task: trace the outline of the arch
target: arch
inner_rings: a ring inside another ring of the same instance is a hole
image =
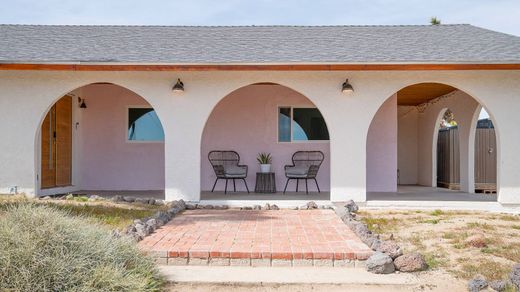
[[[373,123],[386,103],[395,95],[397,95],[397,99],[396,103],[400,106],[408,106],[402,102],[401,93],[412,88],[420,89],[421,86],[426,88],[430,85],[439,88],[445,88],[446,92],[441,92],[438,96],[434,98],[426,96],[425,100],[416,103],[408,104],[411,107],[429,112],[430,116],[433,110],[435,113],[435,117],[427,118],[431,121],[430,126],[427,134],[419,133],[417,137],[429,137],[426,139],[418,139],[417,143],[419,148],[417,162],[425,161],[424,154],[428,156],[426,164],[430,170],[426,172],[418,169],[419,177],[416,183],[423,185],[436,186],[437,154],[436,146],[440,120],[448,107],[444,105],[454,95],[458,95],[453,97],[459,99],[459,95],[471,100],[480,107],[485,106],[481,100],[477,97],[468,93],[453,82],[448,82],[435,80],[431,81],[422,81],[408,84],[394,86],[398,90],[389,94],[382,102],[378,103],[377,109],[370,120],[371,122],[366,134],[367,148],[369,149],[369,141]],[[463,128],[471,127],[471,131],[469,132],[470,138],[475,136],[473,126],[476,122],[474,120],[473,105],[468,109],[463,109],[452,110],[458,116],[458,111],[466,112],[470,109],[471,113],[463,122]],[[465,175],[466,183],[471,184],[471,178]],[[367,182],[370,180],[369,175],[370,171],[367,164]],[[418,108],[417,105],[427,101],[427,103]],[[367,151],[367,163],[370,159],[368,150]],[[471,160],[466,162],[471,169]],[[425,148],[430,148],[427,152],[423,152]],[[497,134],[497,145],[499,145],[499,139]],[[420,145],[425,145],[422,151]],[[491,118],[493,113],[489,112]],[[425,108],[434,108],[428,110]],[[494,125],[498,128],[500,125]],[[464,139],[468,139],[465,135]],[[468,152],[463,155],[468,155]],[[462,172],[464,167],[461,167]],[[367,191],[369,190],[367,184]]]
[[[318,174],[319,188],[328,191],[330,182],[330,146],[328,141],[310,141],[303,143],[287,143],[278,141],[278,128],[279,108],[283,107],[300,108],[316,108],[321,117],[330,140],[331,135],[325,116],[321,114],[316,104],[309,98],[296,90],[282,84],[273,82],[255,82],[237,88],[218,100],[205,121],[201,136],[200,156],[201,160],[201,188],[204,193],[211,190],[215,180],[213,171],[207,160],[207,152],[214,150],[234,150],[238,152],[241,158],[241,163],[249,165],[249,172],[247,181],[250,188],[255,184],[254,178],[257,166],[256,155],[261,152],[270,152],[273,156],[273,167],[275,171],[278,190],[285,185],[283,165],[291,164],[291,155],[298,150],[322,150],[327,153],[324,164],[322,165]],[[309,185],[309,191],[316,191],[313,180]],[[241,185],[237,185],[240,191],[246,191]]]
[[[72,104],[72,111],[74,116],[80,113],[79,104],[76,98],[86,98],[87,108],[86,111],[89,111],[88,107],[89,101],[92,102],[94,98],[99,101],[111,101],[113,96],[116,100],[121,98],[124,104],[118,104],[115,112],[119,113],[118,119],[118,123],[128,123],[128,111],[133,107],[149,107],[154,109],[153,105],[147,98],[133,90],[119,84],[112,82],[90,82],[78,87],[74,86],[72,89],[53,99],[42,114],[35,130],[34,139],[35,151],[34,155],[36,179],[35,180],[36,192],[42,194],[41,181],[41,164],[40,133],[43,122],[49,111],[59,100],[65,96],[70,95],[73,97]],[[83,130],[78,132],[78,127],[85,128],[78,122],[77,117],[73,117],[74,127],[75,128],[73,138],[74,148],[78,147],[77,143],[80,138],[75,135],[84,135]],[[115,92],[112,96],[99,100],[98,95],[101,91],[93,86],[110,86],[108,89]],[[62,189],[62,191],[76,191],[81,189],[85,190],[82,185],[76,185]],[[159,113],[154,110],[154,114],[158,120],[158,124],[162,129],[165,136],[163,122]],[[165,171],[164,154],[162,155],[160,169],[163,177]],[[75,168],[72,182],[77,182],[78,177],[81,176]],[[83,153],[79,154],[73,154],[73,160],[77,160],[79,156],[83,156]],[[162,149],[163,154],[164,152],[164,142],[159,142],[163,146],[156,146]],[[83,93],[82,90],[93,90],[93,93]],[[78,162],[73,161],[73,168],[77,167]],[[164,178],[160,188],[164,190]],[[124,128],[120,128],[120,133],[123,133]],[[131,181],[131,179],[126,178],[127,183]],[[148,148],[145,146],[139,146],[137,147]],[[126,117],[121,113],[125,113]],[[52,194],[52,190],[48,191]],[[87,94],[86,97],[82,94]],[[119,131],[119,126],[116,130]],[[125,182],[118,182],[123,184]]]
[[[211,115],[215,109],[225,98],[238,91],[249,86],[254,85],[271,85],[271,86],[275,85],[283,87],[295,92],[303,96],[310,101],[317,108],[319,108],[316,102],[313,98],[299,90],[292,88],[294,87],[282,82],[275,82],[267,80],[261,80],[263,81],[248,82],[244,82],[238,86],[235,86],[235,89],[230,90],[225,94],[218,98],[214,105],[212,106],[210,111],[205,120],[203,130],[201,133],[201,139],[204,133],[204,130]],[[327,116],[323,114],[323,117],[328,129],[329,125],[327,121]],[[329,131],[329,136],[332,137],[332,135]]]

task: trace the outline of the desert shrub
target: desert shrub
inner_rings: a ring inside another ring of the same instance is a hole
[[[117,238],[107,229],[82,218],[52,207],[27,203],[10,205],[0,217],[0,291],[156,291],[161,289],[162,281],[152,259],[144,256],[129,238]]]

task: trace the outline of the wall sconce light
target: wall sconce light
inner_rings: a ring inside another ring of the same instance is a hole
[[[342,88],[342,93],[350,93],[354,91],[353,87],[352,86],[348,81],[348,79],[345,79],[347,80],[343,83]]]
[[[173,86],[172,91],[175,92],[184,92],[184,85],[182,81],[181,81],[179,77],[175,85]]]
[[[79,97],[78,98],[79,108],[84,109],[88,108],[87,107],[85,101],[86,100]]]

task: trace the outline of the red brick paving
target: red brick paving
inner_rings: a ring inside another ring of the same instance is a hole
[[[296,260],[302,259],[329,260],[365,260],[372,252],[340,219],[332,210],[263,210],[259,211],[247,210],[203,210],[187,210],[143,240],[139,244],[144,250],[156,252],[162,257],[202,258],[263,259]]]

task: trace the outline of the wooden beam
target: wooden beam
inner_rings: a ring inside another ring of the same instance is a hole
[[[97,64],[93,65],[85,64],[28,64],[0,63],[0,70],[40,70],[63,71],[419,71],[423,70],[427,71],[436,70],[520,70],[520,64],[305,64],[283,65],[210,65],[139,65]]]

